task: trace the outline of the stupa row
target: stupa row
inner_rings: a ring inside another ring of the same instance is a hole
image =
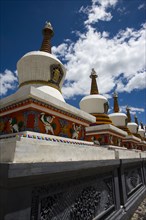
[[[108,145],[125,149],[135,149],[143,151],[146,151],[146,139],[144,127],[142,123],[139,125],[136,116],[135,118],[135,122],[131,122],[130,110],[127,106],[127,114],[121,113],[118,104],[118,96],[116,92],[114,95],[114,113],[108,115],[108,109],[109,107],[107,98],[100,94],[98,88],[96,80],[97,74],[93,68],[90,75],[91,81],[91,88],[90,95],[84,97],[80,102],[80,110],[66,103],[62,95],[61,90],[65,78],[66,72],[64,65],[51,53],[51,38],[54,33],[51,24],[47,22],[43,30],[44,37],[40,51],[33,51],[26,54],[18,61],[17,66],[19,82],[19,88],[16,93],[1,100],[0,105],[1,106],[0,113],[0,138],[3,139],[9,138],[13,136],[28,136],[34,139],[47,139],[44,134],[50,135],[49,137],[57,141],[71,143],[78,143],[88,145],[92,144],[96,146],[104,146]]]

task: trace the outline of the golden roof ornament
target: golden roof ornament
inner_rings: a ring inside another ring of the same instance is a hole
[[[43,41],[41,46],[40,51],[45,51],[43,52],[51,53],[51,38],[53,37],[54,33],[52,26],[50,22],[46,21],[46,23],[44,27],[42,32],[43,34]]]
[[[127,113],[127,122],[131,122],[131,120],[130,109],[127,105],[126,109]]]
[[[94,68],[92,68],[91,75],[90,74],[91,82],[91,88],[90,92],[91,96],[93,94],[99,94],[98,88],[96,80],[97,76],[96,71],[95,72]]]
[[[118,95],[116,91],[115,91],[113,95],[114,101],[114,111],[115,113],[119,112],[119,108],[118,99]]]

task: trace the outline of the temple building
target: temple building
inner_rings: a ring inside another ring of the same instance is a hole
[[[95,69],[91,69],[91,89],[90,94],[82,98],[80,102],[80,109],[66,103],[61,91],[66,75],[66,70],[62,62],[51,53],[51,39],[55,33],[50,22],[46,22],[43,32],[43,40],[39,51],[32,51],[24,55],[17,63],[17,67],[19,82],[19,88],[15,93],[5,98],[0,101],[0,175],[1,179],[0,190],[1,197],[0,202],[1,211],[0,215],[0,219],[5,220],[49,220],[90,220],[95,219],[116,220],[128,220],[133,211],[146,195],[146,138],[143,124],[138,125],[138,121],[135,117],[135,122],[131,122],[130,108],[127,106],[127,115],[120,112],[118,101],[118,94],[114,92],[114,113],[108,114],[109,104],[107,98],[100,94],[96,80],[97,76]]]

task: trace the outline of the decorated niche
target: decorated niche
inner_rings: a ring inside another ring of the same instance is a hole
[[[50,80],[48,81],[50,85],[51,86],[52,86],[59,89],[60,91],[60,83],[63,77],[63,71],[60,65],[61,64],[52,64],[50,67],[50,74],[51,72],[50,76]]]
[[[109,107],[109,103],[107,102],[105,103],[104,104],[104,113],[107,114],[108,112]]]

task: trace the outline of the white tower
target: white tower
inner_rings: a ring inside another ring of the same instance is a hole
[[[42,44],[40,51],[33,51],[26,54],[18,61],[17,66],[19,82],[19,89],[25,90],[26,89],[31,86],[35,87],[40,90],[64,102],[65,102],[63,97],[61,93],[62,84],[63,84],[66,73],[66,71],[63,65],[55,56],[51,54],[51,38],[54,34],[53,29],[50,23],[46,21],[46,24],[43,30],[43,36],[44,36]]]

